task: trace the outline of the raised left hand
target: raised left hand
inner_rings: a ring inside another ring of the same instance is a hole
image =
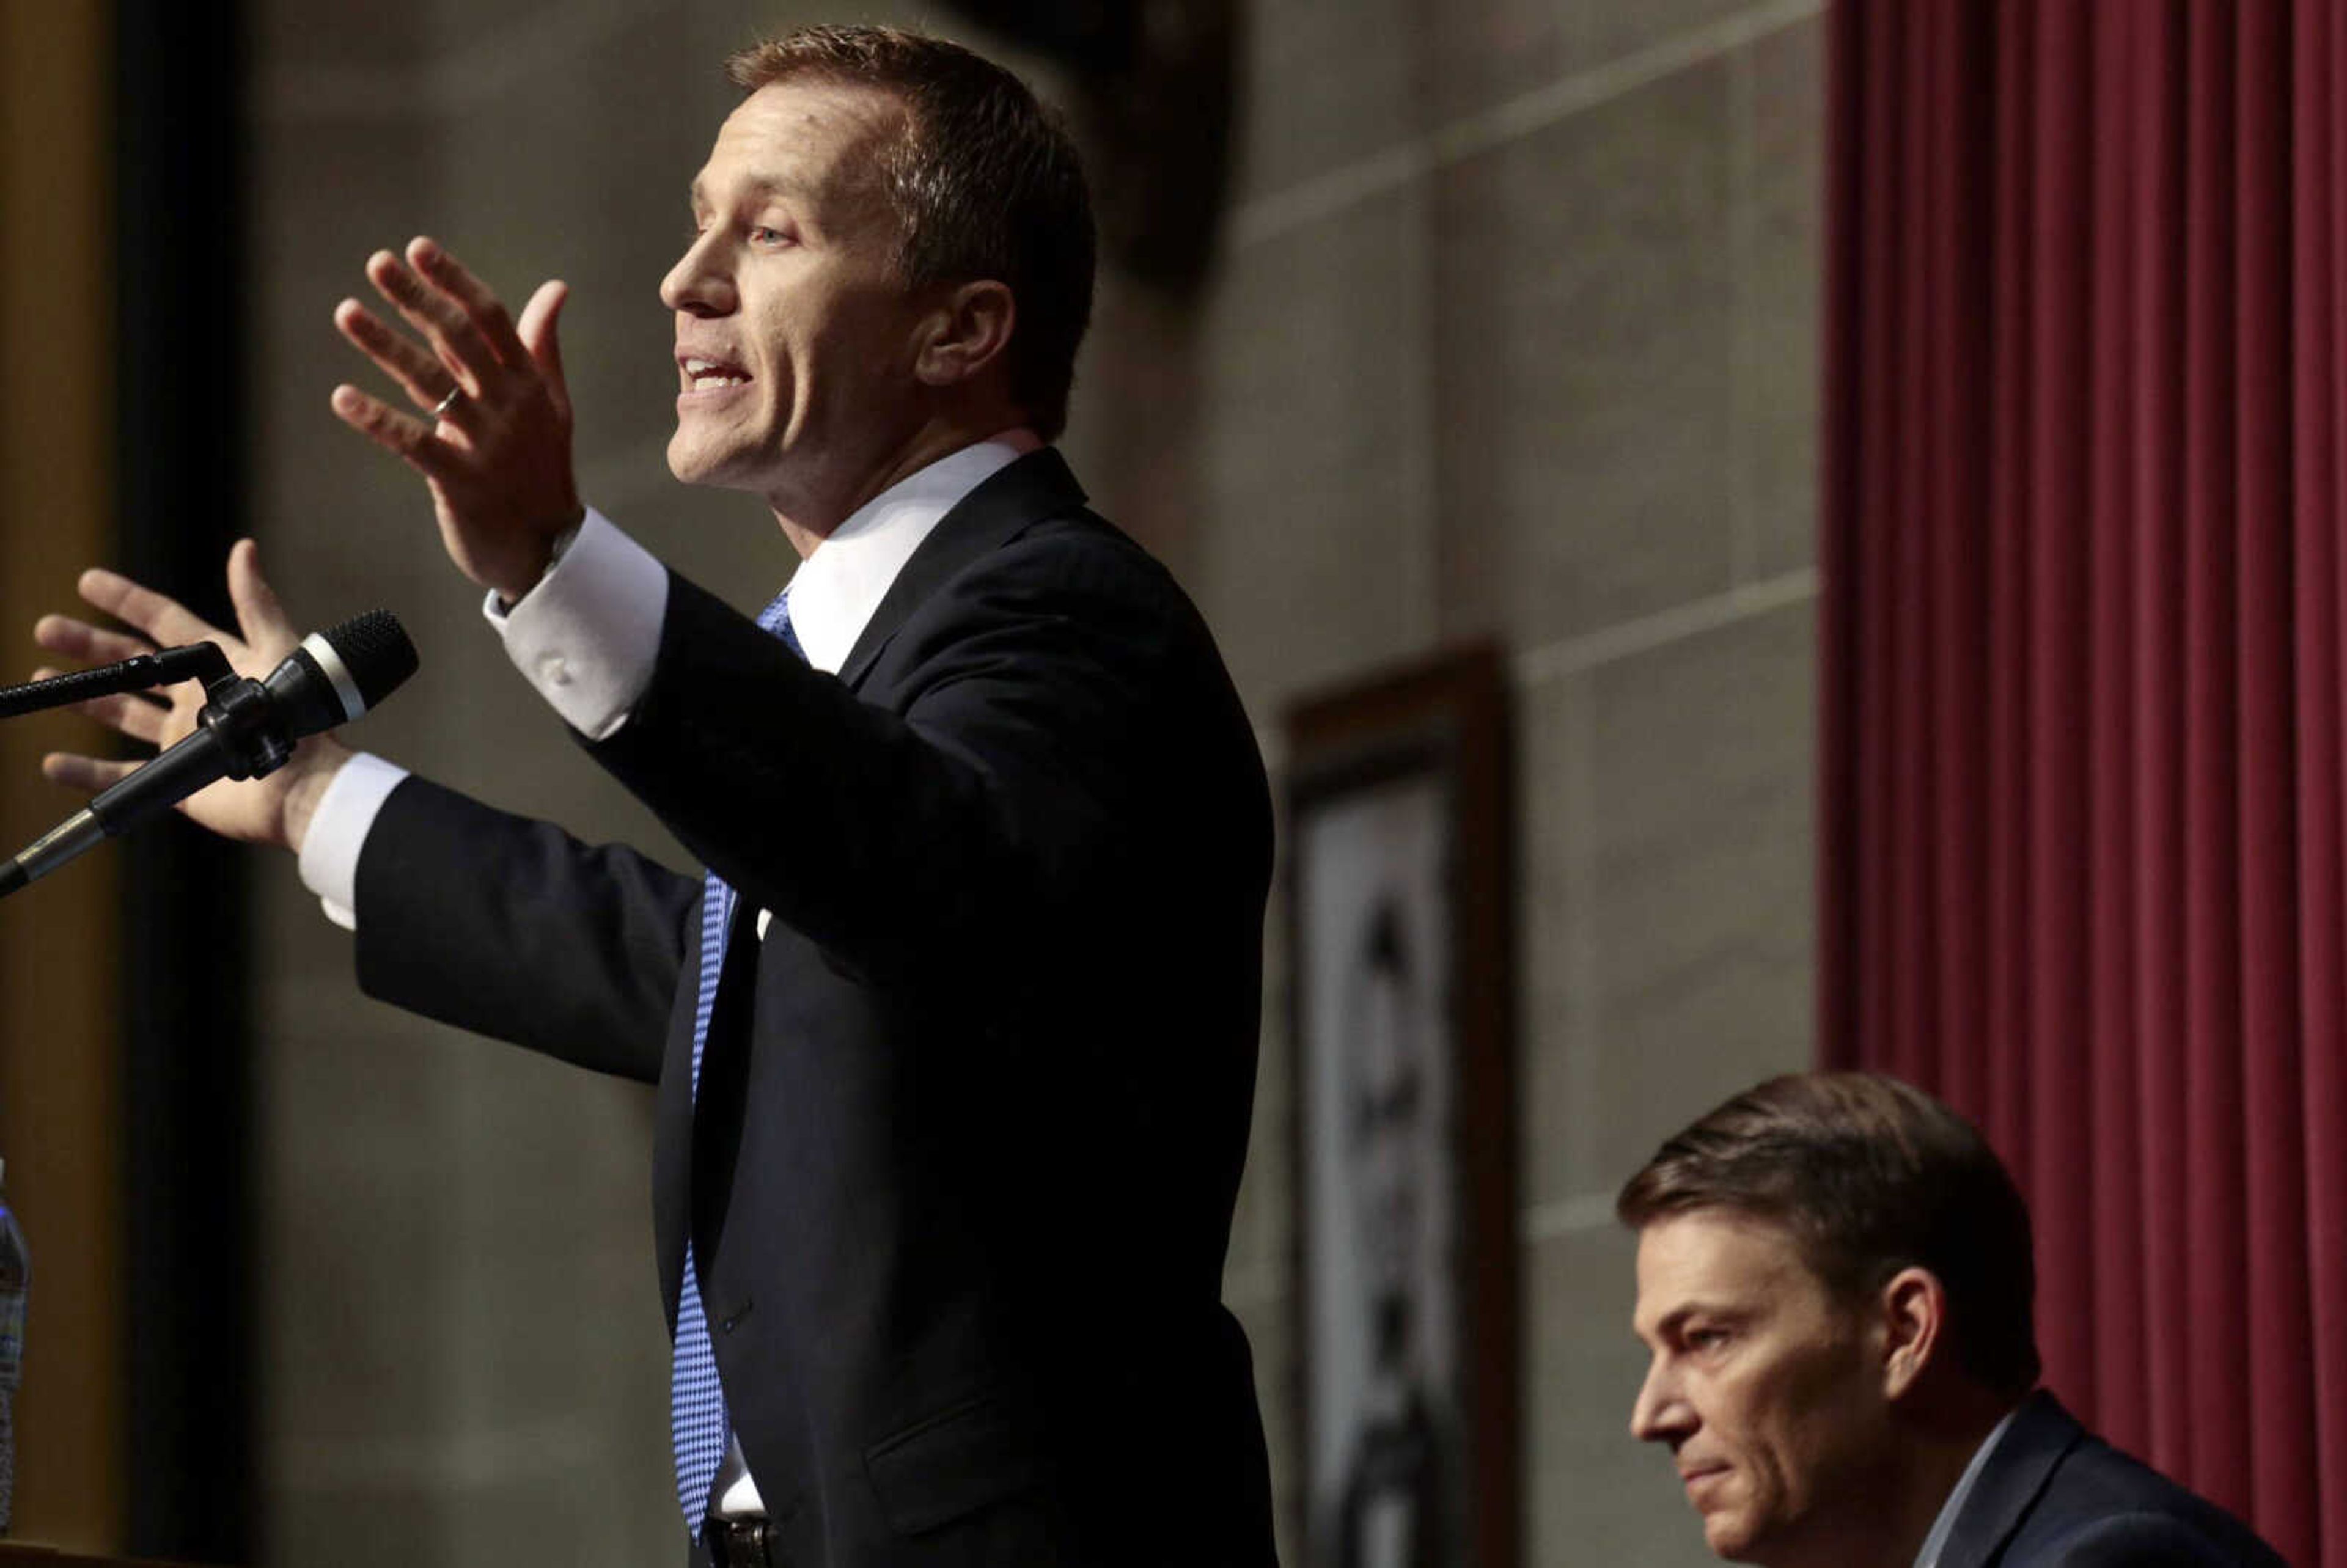
[[[333,318],[341,333],[404,389],[423,415],[406,413],[347,383],[333,389],[332,405],[338,417],[423,474],[430,487],[445,547],[459,570],[510,600],[520,598],[545,574],[556,538],[583,518],[572,467],[572,415],[556,330],[568,286],[556,280],[538,286],[517,325],[498,297],[436,242],[419,236],[402,255],[378,251],[365,264],[369,281],[424,341],[399,333],[354,299],[342,301]]]

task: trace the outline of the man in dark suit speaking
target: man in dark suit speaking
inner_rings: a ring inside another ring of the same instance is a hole
[[[1975,1130],[1939,1102],[1900,1081],[1860,1073],[1780,1077],[1734,1098],[1669,1139],[1620,1193],[1617,1213],[1638,1235],[1636,1331],[1652,1358],[1631,1418],[1633,1435],[1667,1445],[1713,1551],[1725,1559],[1786,1568],[2281,1568],[2281,1559],[2238,1520],[2090,1435],[2037,1385],[2032,1243],[2027,1210],[2006,1172]]]
[[[879,28],[793,34],[728,63],[743,94],[690,191],[694,234],[661,291],[676,321],[676,477],[757,495],[803,560],[788,591],[754,624],[665,569],[577,496],[557,326],[563,285],[543,285],[517,321],[473,274],[428,240],[370,259],[367,276],[415,335],[347,300],[335,321],[413,406],[339,386],[333,411],[427,479],[446,553],[480,586],[505,649],[599,762],[651,806],[708,868],[693,878],[498,812],[323,738],[271,780],[205,791],[190,814],[223,834],[298,849],[304,878],[354,930],[363,988],[426,1014],[658,1087],[654,1201],[661,1285],[676,1340],[672,1420],[681,1505],[697,1562],[944,1568],[1269,1563],[1268,1476],[1245,1337],[1217,1296],[1253,1095],[1269,802],[1252,733],[1204,626],[1167,573],[1095,515],[1055,450],[1093,278],[1091,210],[1071,144],[1017,79],[956,46]],[[244,668],[270,667],[293,637],[245,543],[229,560]],[[159,642],[220,634],[138,584],[93,572],[84,594]],[[138,640],[54,616],[36,630],[46,648],[81,658],[125,657]],[[190,712],[120,701],[97,710],[139,740],[171,740]],[[58,756],[54,777],[102,786],[125,765]]]

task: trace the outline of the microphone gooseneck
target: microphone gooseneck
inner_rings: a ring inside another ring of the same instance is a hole
[[[142,654],[110,664],[0,689],[0,718],[14,717],[102,697],[196,680],[209,687],[217,682],[235,678],[224,654],[211,642],[202,642]]]

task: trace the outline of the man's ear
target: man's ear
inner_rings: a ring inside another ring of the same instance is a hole
[[[922,319],[917,340],[915,371],[923,384],[944,389],[964,384],[1000,360],[1015,328],[1016,312],[1012,292],[1006,284],[991,280],[959,283],[944,293],[932,311]]]
[[[1947,1326],[1947,1300],[1942,1284],[1929,1269],[1910,1266],[1887,1281],[1875,1297],[1877,1327],[1881,1334],[1881,1373],[1885,1396],[1894,1401],[1912,1389],[1939,1354]]]

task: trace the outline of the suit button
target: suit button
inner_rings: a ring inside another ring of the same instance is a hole
[[[537,663],[538,673],[545,683],[558,687],[568,686],[571,678],[567,661],[563,656],[554,653],[541,655]]]

